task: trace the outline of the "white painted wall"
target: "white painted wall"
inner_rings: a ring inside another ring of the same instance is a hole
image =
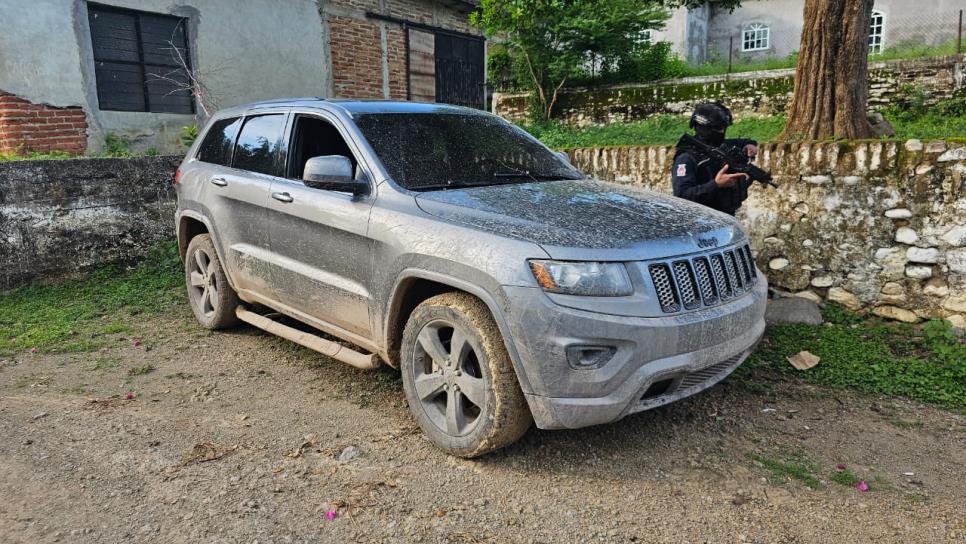
[[[189,17],[189,40],[194,69],[206,79],[206,84],[219,99],[218,106],[224,107],[271,98],[325,95],[326,68],[323,63],[322,23],[315,0],[184,0],[176,4],[168,0],[100,0],[100,4]],[[88,114],[90,148],[96,150],[102,145],[104,133],[111,132],[131,137],[139,148],[156,147],[162,150],[175,150],[180,127],[197,122],[191,115],[104,111],[98,109],[86,2],[82,0],[1,0],[0,5],[0,89],[32,101],[57,106],[82,106]]]

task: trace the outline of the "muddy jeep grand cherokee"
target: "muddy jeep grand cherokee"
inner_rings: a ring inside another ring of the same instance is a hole
[[[756,269],[744,232],[732,218],[686,201],[630,187],[586,180],[567,160],[501,118],[475,110],[432,104],[297,99],[250,105],[220,112],[211,120],[176,173],[178,198],[177,227],[191,307],[202,325],[216,330],[244,321],[358,367],[374,368],[384,363],[401,370],[406,397],[417,422],[432,442],[453,455],[473,457],[514,442],[534,423],[542,429],[573,428],[605,423],[694,394],[721,380],[741,363],[763,333],[766,280]]]

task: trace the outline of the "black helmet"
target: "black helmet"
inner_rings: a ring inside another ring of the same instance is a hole
[[[724,132],[727,128],[733,124],[733,117],[731,111],[725,106],[719,102],[710,102],[697,105],[694,112],[691,117],[689,126],[692,128],[703,127],[720,132]]]

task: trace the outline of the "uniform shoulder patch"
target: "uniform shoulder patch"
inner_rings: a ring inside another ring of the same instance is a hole
[[[686,175],[687,175],[687,171],[686,164],[682,163],[677,166],[676,174],[678,177],[682,177]]]

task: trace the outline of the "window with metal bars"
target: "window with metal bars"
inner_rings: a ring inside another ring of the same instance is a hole
[[[191,114],[195,112],[189,76],[190,64],[187,34],[187,19],[183,18],[88,3],[88,15],[90,26],[98,103],[101,110],[174,113]]]

